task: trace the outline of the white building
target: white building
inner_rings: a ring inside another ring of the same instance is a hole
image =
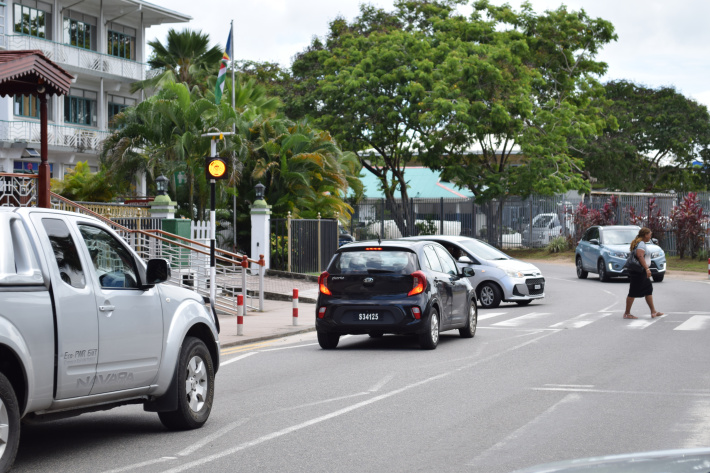
[[[0,50],[41,50],[46,56],[75,77],[68,96],[50,98],[48,102],[48,146],[51,177],[60,179],[80,161],[87,161],[92,171],[98,171],[98,155],[102,140],[110,134],[111,118],[123,108],[137,104],[142,98],[141,93],[130,93],[130,86],[134,81],[146,79],[148,73],[145,31],[150,26],[167,23],[186,23],[192,17],[140,0],[0,0]],[[39,105],[35,97],[0,98],[0,172],[36,173],[39,165],[40,132]],[[139,178],[136,193],[145,196],[145,178]]]

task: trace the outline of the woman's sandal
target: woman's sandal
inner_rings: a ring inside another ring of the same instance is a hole
[[[651,314],[652,319],[653,318],[655,318],[665,315],[665,314],[661,312],[657,312],[653,314]]]
[[[628,314],[624,314],[623,317],[625,319],[637,319],[637,317],[629,313]]]

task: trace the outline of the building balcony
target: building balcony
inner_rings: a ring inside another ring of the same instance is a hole
[[[27,35],[5,35],[5,41],[7,50],[41,50],[47,58],[62,66],[93,72],[98,76],[110,76],[134,81],[146,79],[149,75],[146,65],[138,62],[90,50]]]
[[[101,148],[101,144],[112,132],[68,125],[48,124],[48,146],[53,146],[70,148],[78,152],[98,153]],[[0,141],[15,142],[40,143],[40,121],[0,121]]]

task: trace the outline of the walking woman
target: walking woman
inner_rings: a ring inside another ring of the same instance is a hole
[[[629,293],[626,299],[626,307],[623,318],[628,319],[637,319],[637,317],[631,314],[630,311],[635,298],[644,297],[648,305],[651,312],[651,317],[654,318],[664,315],[664,313],[656,311],[653,300],[653,286],[651,280],[651,273],[650,266],[651,258],[646,245],[651,239],[652,233],[649,228],[642,227],[630,246],[630,251],[635,252],[637,258],[641,265],[646,270],[642,273],[629,273],[630,283]]]

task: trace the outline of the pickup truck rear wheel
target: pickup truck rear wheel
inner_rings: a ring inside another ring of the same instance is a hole
[[[0,372],[0,472],[5,472],[10,470],[15,458],[19,444],[20,432],[20,419],[19,408],[14,390],[8,379]]]
[[[210,415],[214,394],[214,366],[209,352],[203,341],[193,337],[187,337],[183,343],[178,362],[179,364],[177,374],[179,376],[177,385],[178,393],[178,410],[169,412],[159,412],[159,417],[164,426],[172,430],[187,430],[202,427]]]

